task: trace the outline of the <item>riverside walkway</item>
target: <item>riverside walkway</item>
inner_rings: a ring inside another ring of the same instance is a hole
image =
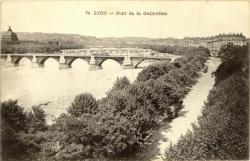
[[[152,160],[155,161],[162,161],[165,157],[165,150],[170,146],[171,142],[173,145],[176,144],[181,136],[186,134],[188,130],[192,130],[192,123],[196,122],[197,119],[199,115],[201,115],[202,108],[206,100],[210,90],[213,88],[214,83],[214,79],[212,76],[212,72],[215,71],[220,64],[220,60],[217,58],[210,58],[207,63],[208,69],[207,73],[202,73],[196,84],[192,87],[190,92],[188,93],[183,101],[184,108],[179,112],[184,112],[184,115],[176,118],[172,120],[172,122],[168,124],[164,129],[164,126],[160,132],[161,134],[161,138],[158,143],[159,154],[155,156]]]

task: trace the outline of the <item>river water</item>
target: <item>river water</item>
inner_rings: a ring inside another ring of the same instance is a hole
[[[50,122],[61,113],[66,112],[66,108],[69,107],[75,96],[81,93],[88,92],[94,95],[98,99],[105,97],[105,93],[110,89],[117,78],[118,77],[126,76],[132,82],[135,80],[138,74],[143,69],[131,69],[123,70],[120,65],[112,60],[106,60],[102,65],[103,69],[99,70],[91,71],[88,70],[88,64],[80,59],[73,62],[72,68],[59,70],[58,67],[58,63],[53,59],[48,59],[45,63],[45,67],[41,68],[31,68],[31,62],[27,59],[23,57],[18,67],[6,67],[6,62],[2,59],[1,63],[1,102],[9,99],[18,99],[19,104],[27,109],[28,109],[34,105],[45,103],[49,103],[44,108],[47,115],[47,121]]]

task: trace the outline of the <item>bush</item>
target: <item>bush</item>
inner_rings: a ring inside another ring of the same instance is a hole
[[[83,115],[84,113],[88,113],[92,114],[96,113],[98,108],[98,104],[96,100],[92,95],[88,93],[83,93],[85,94],[80,94],[76,96],[73,102],[69,108],[67,109],[68,113],[74,116],[79,117]]]
[[[1,103],[1,151],[2,159],[6,161],[7,160],[33,160],[35,155],[40,151],[41,147],[35,139],[35,135],[28,133],[30,132],[34,133],[34,132],[47,129],[45,122],[45,115],[43,110],[39,107],[33,107],[33,112],[26,113],[23,107],[19,106],[17,100],[9,100]]]
[[[46,116],[44,110],[39,106],[33,106],[32,109],[32,111],[30,111],[26,114],[27,116],[27,125],[29,129],[29,132],[33,133],[37,131],[45,131],[47,129],[46,120]]]
[[[125,88],[130,85],[130,82],[128,78],[126,77],[120,77],[122,78],[117,78],[113,86],[110,91],[107,92],[107,96],[108,95],[113,92],[124,89]]]
[[[11,128],[17,132],[21,131],[22,130],[26,130],[26,116],[23,108],[16,103],[19,101],[15,100],[9,100],[2,103],[1,104],[1,127],[3,127],[7,126]]]

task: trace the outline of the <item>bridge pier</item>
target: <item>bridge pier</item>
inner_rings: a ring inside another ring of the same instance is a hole
[[[13,67],[18,66],[18,64],[14,64],[14,62],[9,54],[7,56],[7,67]]]
[[[123,69],[134,69],[134,66],[132,65],[124,65],[123,63],[122,68]]]
[[[89,64],[89,70],[97,70],[102,69],[102,67],[96,64]]]
[[[89,65],[89,70],[97,70],[101,69],[101,66],[98,65],[95,60],[94,56],[92,54]]]
[[[65,55],[60,55],[59,64],[59,69],[66,69],[71,67],[66,63],[64,56]]]
[[[31,67],[33,68],[37,68],[42,67],[44,66],[39,64],[35,55],[34,54],[31,62]]]
[[[122,65],[122,68],[125,69],[133,69],[134,67],[129,56],[125,56],[124,61]]]
[[[65,63],[59,63],[59,69],[66,69],[71,67],[69,66]]]
[[[37,62],[32,62],[31,65],[32,68],[37,68],[42,67],[44,66],[40,66]]]

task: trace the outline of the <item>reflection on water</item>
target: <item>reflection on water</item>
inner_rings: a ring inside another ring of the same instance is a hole
[[[11,98],[19,100],[19,104],[27,108],[31,107],[33,105],[37,105],[41,103],[50,102],[45,110],[49,118],[53,116],[57,116],[61,113],[67,111],[65,110],[70,104],[76,95],[80,93],[87,92],[92,93],[97,98],[101,98],[105,96],[105,94],[112,86],[117,77],[127,76],[130,81],[134,81],[141,70],[142,69],[122,70],[120,64],[112,60],[107,60],[102,64],[103,70],[88,71],[88,64],[84,60],[78,59],[73,62],[72,68],[68,69],[59,70],[57,61],[53,59],[48,59],[45,63],[45,68],[31,68],[31,63],[29,59],[24,58],[20,60],[20,65],[17,67],[6,67],[6,62],[1,59],[1,101],[7,100]]]

